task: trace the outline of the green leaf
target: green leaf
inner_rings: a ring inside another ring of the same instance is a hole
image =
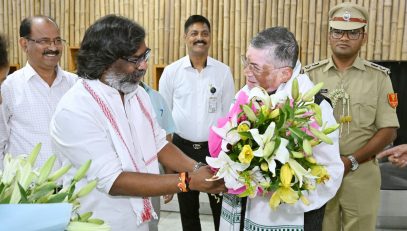
[[[3,193],[5,190],[5,184],[4,183],[0,183],[0,198],[1,198]]]
[[[21,203],[29,203],[28,199],[27,198],[27,193],[25,189],[18,183],[18,185],[20,192],[21,197],[20,202]]]
[[[9,194],[1,200],[0,199],[0,204],[10,204],[11,197],[11,193]]]
[[[59,203],[63,202],[68,195],[68,192],[62,192],[64,193],[59,193],[51,196],[49,200],[48,199],[47,203]]]
[[[32,194],[28,197],[30,201],[32,201],[34,202],[44,196],[48,194],[53,192],[57,186],[55,182],[49,182],[45,183],[39,187],[38,187],[34,190],[33,194]]]
[[[71,185],[68,192],[68,200],[72,200],[71,199],[75,190],[75,184],[71,184]]]
[[[300,139],[302,140],[307,134],[299,128],[295,127],[290,127],[288,128],[292,135],[294,135]]]

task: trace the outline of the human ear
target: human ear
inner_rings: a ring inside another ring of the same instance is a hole
[[[21,47],[24,52],[28,52],[27,51],[28,40],[22,37],[20,37],[18,42],[19,42],[20,47]]]
[[[289,81],[292,75],[293,71],[291,68],[287,67],[286,67],[282,69],[281,74],[282,82],[284,82],[284,83]]]

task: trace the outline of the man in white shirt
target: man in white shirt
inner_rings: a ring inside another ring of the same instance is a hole
[[[188,55],[171,64],[165,68],[159,82],[159,91],[167,101],[172,113],[176,126],[176,132],[173,137],[173,143],[190,157],[199,162],[206,162],[205,157],[209,155],[207,142],[209,133],[209,128],[216,123],[217,119],[225,115],[229,108],[234,96],[234,84],[232,75],[228,66],[208,56],[211,39],[210,23],[206,18],[200,15],[191,15],[185,23],[184,30],[184,38],[185,42],[188,47]],[[183,230],[201,230],[199,215],[199,192],[190,192],[178,195]],[[219,201],[220,195],[218,198],[208,194],[216,231],[218,229],[221,206]]]
[[[322,226],[323,211],[316,210],[317,214],[311,214],[304,218],[304,213],[319,208],[335,195],[341,183],[343,172],[343,165],[339,156],[338,132],[334,132],[329,135],[335,144],[331,145],[322,143],[314,147],[313,153],[316,160],[323,165],[325,165],[331,179],[324,184],[317,186],[316,190],[305,194],[311,204],[307,206],[300,201],[293,205],[282,204],[275,211],[270,208],[269,203],[270,198],[258,196],[254,198],[238,198],[237,196],[225,194],[223,199],[220,229],[232,231],[245,230],[303,230],[316,231],[321,230]],[[274,27],[265,30],[256,35],[252,40],[245,55],[242,59],[247,84],[238,94],[247,94],[250,88],[257,85],[263,88],[270,94],[279,94],[283,93],[291,97],[292,80],[297,79],[300,92],[304,93],[314,86],[306,74],[300,74],[301,64],[298,60],[298,45],[293,34],[285,28],[279,27]],[[315,101],[320,104],[323,121],[329,126],[336,123],[332,113],[332,108],[329,103],[321,98]]]
[[[68,89],[75,83],[77,76],[61,69],[58,64],[61,57],[65,42],[61,37],[58,26],[54,20],[46,16],[36,16],[26,18],[21,22],[19,43],[21,48],[27,55],[27,62],[26,66],[8,76],[1,87],[2,104],[0,114],[0,151],[1,167],[3,160],[4,153],[11,153],[12,155],[29,154],[33,148],[38,143],[42,143],[42,148],[36,162],[36,166],[41,166],[48,158],[52,154],[49,132],[49,123],[58,102]],[[59,164],[54,165],[56,169]]]
[[[110,225],[114,231],[131,230],[148,230],[151,219],[157,219],[149,197],[171,194],[182,191],[196,190],[212,193],[226,192],[223,182],[209,182],[204,180],[214,175],[208,166],[200,167],[197,162],[186,156],[175,145],[166,141],[166,132],[159,126],[148,95],[139,83],[146,72],[150,49],[145,45],[145,30],[133,21],[120,16],[108,15],[98,20],[87,29],[77,55],[78,75],[82,78],[62,98],[51,121],[50,128],[54,151],[63,161],[73,164],[73,173],[90,158],[92,163],[84,179],[78,183],[78,188],[97,178],[97,187],[87,196],[81,199],[81,211],[93,211],[94,216],[102,219]],[[158,162],[170,170],[180,174],[171,174],[159,175]]]

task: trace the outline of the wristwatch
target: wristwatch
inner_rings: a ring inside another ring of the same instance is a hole
[[[351,161],[351,170],[354,171],[358,169],[359,165],[359,164],[353,155],[350,155],[346,157]]]
[[[193,168],[193,172],[197,171],[200,167],[206,166],[206,164],[201,162],[196,162]]]

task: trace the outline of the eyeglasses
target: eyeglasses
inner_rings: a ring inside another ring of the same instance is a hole
[[[359,39],[361,34],[364,34],[364,32],[360,30],[344,30],[332,29],[330,32],[332,38],[337,39],[341,39],[346,33],[347,35],[347,37],[351,40],[357,40]]]
[[[123,57],[121,58],[129,62],[136,64],[138,67],[143,61],[148,62],[151,53],[151,49],[150,48],[146,48],[148,49],[141,55],[137,57],[131,56]]]
[[[246,57],[245,55],[241,55],[241,60],[244,69],[248,67],[251,72],[255,75],[260,75],[264,72],[264,68],[262,68],[258,66],[255,64],[250,63],[250,62]],[[288,67],[289,66],[284,66],[282,67],[276,68],[269,70],[272,71]]]
[[[65,44],[66,42],[66,40],[59,38],[57,38],[53,40],[47,38],[39,39],[33,39],[28,37],[24,38],[28,40],[28,41],[32,41],[42,46],[51,46],[53,42],[55,46],[61,46]]]

